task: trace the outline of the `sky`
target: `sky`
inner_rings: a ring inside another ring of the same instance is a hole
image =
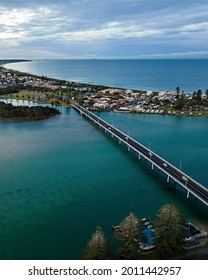
[[[208,0],[180,0],[98,0],[47,0],[39,0],[33,1],[27,0],[0,0],[0,59],[18,58],[27,59],[69,59],[74,58],[89,59],[100,58],[104,59],[113,58],[119,59],[126,58],[208,58]]]

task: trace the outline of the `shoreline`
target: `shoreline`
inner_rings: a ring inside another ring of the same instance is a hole
[[[3,103],[0,99],[0,119],[14,119],[26,121],[30,120],[33,121],[48,119],[49,118],[62,113],[58,110],[54,108],[52,108],[48,106],[39,106],[41,105],[35,106],[29,106],[25,105],[19,106],[14,106],[13,104],[4,102]]]
[[[112,113],[130,114],[147,115],[157,115],[173,117],[182,117],[189,118],[187,117],[194,118],[208,118],[208,114],[207,116],[196,115],[180,114],[165,114],[147,113],[137,113],[121,111],[109,111]],[[0,103],[2,99],[3,100],[10,100],[8,99],[19,101],[24,101],[41,104],[46,105],[59,106],[68,108],[72,108],[73,107],[69,104],[62,104],[48,103],[44,102],[34,101],[27,99],[23,99],[11,98],[1,97],[1,94],[0,96]],[[110,113],[107,111],[99,111],[99,112],[104,113]],[[97,110],[92,111],[94,112],[98,112]],[[2,119],[1,117],[0,119]]]
[[[123,87],[119,87],[108,85],[103,85],[87,82],[81,82],[69,80],[61,79],[53,77],[48,77],[47,75],[43,75],[27,72],[25,72],[18,70],[7,67],[6,65],[11,63],[26,62],[30,62],[33,60],[27,60],[23,61],[19,61],[3,64],[0,63],[0,67],[2,67],[9,70],[13,71],[22,75],[29,75],[35,77],[41,78],[43,77],[49,80],[60,82],[67,82],[75,84],[80,85],[96,86],[98,87],[99,86],[105,88],[110,88],[127,90],[128,89]],[[132,89],[133,91],[146,92],[146,90],[138,89]],[[156,93],[159,91],[153,91]]]
[[[13,68],[8,68],[7,64],[18,62],[27,62],[32,60],[18,60],[14,61],[10,60],[12,61],[2,65],[0,60],[0,67],[9,71],[11,71],[19,77],[26,75],[25,76],[36,78],[40,80],[45,80],[49,82],[55,82],[59,84],[66,84],[75,86],[80,87],[86,86],[87,87],[95,87],[99,88],[100,87],[105,90],[109,88],[113,90],[129,91],[136,92],[140,94],[147,94],[148,91],[131,89],[112,87],[102,85],[98,85],[87,83],[83,83],[65,80],[43,76],[37,75],[32,73],[28,73],[11,69]],[[208,107],[206,107],[206,110],[202,112],[199,111],[193,112],[187,110],[175,111],[177,110],[171,111],[165,111],[161,113],[159,112],[152,112],[148,111],[148,106],[146,112],[132,110],[126,111],[115,109],[109,110],[98,108],[89,107],[91,108],[84,107],[87,109],[93,111],[107,112],[126,113],[144,114],[157,115],[172,116],[187,117],[208,118]],[[68,107],[71,107],[69,102],[63,102],[55,98],[51,98],[47,101],[33,100],[40,104],[50,104]],[[18,97],[14,98],[14,96],[8,98],[8,95],[0,95],[0,98],[11,99],[23,100],[32,101],[31,98],[25,98]],[[31,94],[36,91],[34,87],[31,91]],[[159,94],[159,92],[154,91],[153,94]],[[72,99],[76,97],[76,93]]]

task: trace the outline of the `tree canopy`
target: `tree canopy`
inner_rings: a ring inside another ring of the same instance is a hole
[[[29,119],[36,120],[40,119],[44,119],[57,114],[60,114],[60,111],[54,108],[41,106],[31,106],[33,107],[25,106],[13,106],[11,103],[7,104],[4,102],[0,102],[0,117],[3,118],[10,118]]]
[[[95,232],[92,236],[87,245],[84,252],[84,259],[93,260],[101,260],[110,259],[110,254],[111,256],[110,250],[107,239],[106,239],[104,235],[101,227],[97,227]]]
[[[184,222],[183,216],[175,206],[170,204],[168,204],[161,207],[157,216],[155,227],[155,235],[154,233],[156,249],[158,254],[160,258],[165,259],[163,258],[168,258],[182,254],[184,250],[183,246],[185,245],[185,230],[183,226]]]
[[[137,217],[131,211],[128,216],[117,226],[117,228],[115,232],[115,239],[116,239],[120,241],[119,256],[120,259],[124,259],[129,260],[138,259],[140,255],[139,249],[138,244],[139,246],[140,236],[141,224]]]

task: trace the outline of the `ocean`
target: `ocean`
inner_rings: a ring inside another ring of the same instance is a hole
[[[208,212],[206,207],[192,197],[186,199],[186,193],[178,186],[171,183],[166,183],[166,178],[156,170],[152,171],[144,161],[139,161],[134,154],[128,152],[114,140],[84,118],[71,108],[58,107],[63,114],[41,121],[34,121],[0,120],[0,172],[1,176],[0,193],[0,259],[81,259],[84,247],[98,225],[102,227],[105,234],[111,242],[112,234],[111,226],[119,223],[132,210],[139,218],[148,217],[153,219],[161,206],[168,203],[174,203],[184,214],[186,219],[208,230]],[[202,118],[171,116],[103,112],[97,114],[139,141],[178,167],[181,165],[182,170],[201,183],[208,187],[208,171],[207,118]],[[67,73],[60,77],[60,72],[53,69],[55,78],[64,78]],[[40,73],[29,71],[33,73],[51,76],[51,72],[45,73],[42,66]],[[8,100],[16,105],[29,104],[25,102]],[[123,81],[118,79],[114,82],[120,84],[120,88],[124,86]],[[129,88],[134,88],[133,83],[129,82]],[[159,88],[160,80],[155,86]],[[82,67],[79,72],[84,72]],[[44,65],[43,61],[39,62]]]
[[[192,93],[200,88],[204,93],[208,87],[208,59],[156,59],[132,60],[125,59],[121,60],[35,60],[30,62],[26,62],[9,64],[7,66],[11,68],[25,72],[72,81],[87,83],[97,84],[116,87],[145,90],[159,91],[167,89],[174,91],[179,86],[181,90],[188,93]]]

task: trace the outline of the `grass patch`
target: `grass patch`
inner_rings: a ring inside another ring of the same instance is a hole
[[[30,101],[41,103],[53,104],[56,105],[69,107],[71,106],[67,103],[60,100],[56,98],[54,98],[54,92],[47,92],[47,94],[46,94],[42,92],[32,91],[26,90],[22,90],[17,93],[15,93],[4,95],[0,95],[0,98],[11,99],[21,100]]]

